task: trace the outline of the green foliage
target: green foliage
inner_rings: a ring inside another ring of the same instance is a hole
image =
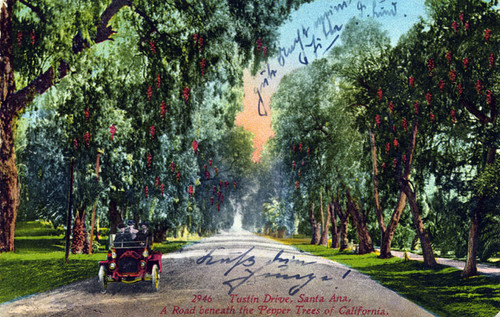
[[[497,279],[493,277],[481,276],[469,279],[463,279],[459,276],[462,271],[442,265],[432,270],[422,268],[422,262],[414,261],[406,262],[402,259],[397,258],[385,259],[379,259],[375,253],[364,255],[356,255],[349,252],[338,252],[338,250],[308,244],[308,241],[293,240],[293,245],[301,250],[341,263],[368,275],[373,279],[433,313],[442,316],[472,315],[477,316],[492,316],[497,313],[500,306],[499,294],[500,288]]]

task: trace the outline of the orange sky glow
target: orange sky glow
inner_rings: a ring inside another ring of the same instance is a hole
[[[262,78],[258,76],[253,77],[248,70],[246,70],[243,77],[244,81],[244,95],[243,106],[244,110],[238,114],[235,121],[236,125],[241,126],[254,134],[254,153],[252,159],[257,163],[260,159],[260,154],[264,145],[274,134],[274,132],[271,127],[271,111],[269,106],[272,94],[275,90],[279,82],[279,78],[273,78],[269,86],[264,87],[262,90],[262,97],[264,101],[265,108],[267,112],[268,116],[260,116],[258,112],[258,96],[254,91],[255,88],[260,87],[262,82]]]

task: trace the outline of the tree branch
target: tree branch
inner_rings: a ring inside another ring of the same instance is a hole
[[[463,106],[471,113],[479,119],[482,124],[486,124],[493,121],[490,118],[482,113],[482,112],[473,106],[469,101],[465,99],[461,99],[460,101]]]
[[[51,67],[36,78],[25,87],[11,95],[5,101],[6,114],[11,117],[21,110],[32,101],[36,95],[42,94],[54,85],[54,77],[55,73],[53,67]],[[113,0],[111,4],[106,9],[101,16],[101,20],[97,30],[95,41],[96,44],[104,41],[110,39],[110,36],[115,33],[108,24],[111,18],[123,7],[132,5],[132,0]],[[64,78],[67,74],[69,67],[65,61],[61,61],[58,68],[59,79]],[[89,46],[81,45],[74,52],[76,55]]]

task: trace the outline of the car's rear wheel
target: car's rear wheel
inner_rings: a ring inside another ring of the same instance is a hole
[[[152,288],[154,292],[157,292],[159,290],[160,282],[160,278],[159,269],[157,264],[154,264],[152,268]]]
[[[98,279],[101,293],[106,293],[108,284],[107,279],[107,269],[105,265],[100,265],[99,271],[98,274]]]

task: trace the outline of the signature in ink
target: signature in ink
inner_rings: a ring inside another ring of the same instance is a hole
[[[227,264],[231,265],[227,271],[225,271],[224,276],[228,277],[233,270],[241,266],[244,270],[240,273],[233,273],[237,276],[224,281],[222,284],[229,287],[228,295],[232,294],[236,289],[248,282],[251,278],[278,279],[287,281],[290,280],[292,284],[288,291],[289,295],[293,296],[312,281],[319,277],[313,272],[306,274],[292,273],[284,272],[293,266],[302,267],[315,264],[316,260],[308,262],[296,259],[294,255],[292,258],[283,257],[283,250],[279,251],[273,259],[258,267],[254,267],[256,263],[255,258],[251,253],[254,248],[253,246],[246,251],[237,253],[238,256],[215,259],[213,255],[215,249],[211,250],[206,254],[195,261],[199,265],[218,265]],[[326,275],[319,278],[322,281],[329,281],[334,279]],[[349,269],[341,278],[346,278],[350,271]]]

